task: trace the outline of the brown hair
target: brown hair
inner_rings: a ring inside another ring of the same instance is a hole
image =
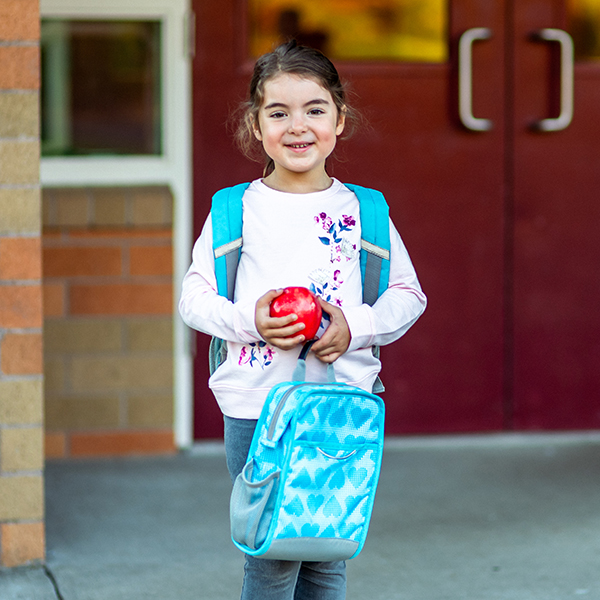
[[[348,105],[346,88],[332,62],[318,50],[297,44],[294,39],[279,46],[275,50],[260,57],[256,62],[249,89],[249,99],[240,106],[238,124],[235,134],[236,142],[246,157],[257,161],[266,160],[264,175],[268,175],[275,168],[272,159],[265,154],[261,144],[256,138],[253,131],[253,124],[258,121],[258,114],[264,98],[264,86],[268,80],[282,73],[293,74],[316,80],[323,88],[329,91],[339,114],[344,113],[346,121],[344,138],[350,136],[360,118],[357,112]]]

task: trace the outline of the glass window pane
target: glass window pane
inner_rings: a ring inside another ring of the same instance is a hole
[[[161,154],[160,94],[160,23],[152,21],[145,22],[125,21],[82,21],[42,20],[42,155],[137,154]]]
[[[575,54],[575,58],[581,61],[600,60],[600,0],[568,0],[568,9],[570,32],[574,40]]]
[[[250,50],[254,57],[269,51],[279,42],[295,37],[300,43],[321,49],[333,60],[387,60],[440,63],[447,60],[448,0],[249,0]]]

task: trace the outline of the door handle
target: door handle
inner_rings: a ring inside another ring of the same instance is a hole
[[[472,102],[472,46],[474,41],[479,40],[488,40],[492,35],[491,29],[481,27],[467,30],[461,36],[459,40],[459,54],[458,58],[459,66],[459,114],[462,124],[468,129],[474,131],[487,131],[491,130],[493,126],[493,122],[489,119],[477,118],[473,115]]]
[[[539,31],[535,36],[537,40],[559,42],[561,49],[560,115],[556,118],[549,118],[538,121],[534,126],[535,130],[546,132],[560,131],[568,127],[572,120],[574,109],[574,47],[572,37],[566,32],[559,29],[547,28]]]

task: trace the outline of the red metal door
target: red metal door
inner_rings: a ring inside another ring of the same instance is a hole
[[[391,214],[407,245],[429,300],[428,308],[413,330],[397,343],[382,349],[388,433],[423,433],[494,430],[503,428],[503,268],[505,179],[504,90],[504,11],[502,2],[463,0],[451,3],[450,30],[450,60],[446,65],[340,66],[372,118],[373,131],[350,142],[347,153],[350,159],[339,168],[341,180],[364,182],[383,191],[391,206]],[[472,105],[474,116],[494,121],[491,132],[469,132],[459,121],[457,99],[459,37],[468,29],[484,26],[493,32],[493,39],[475,42],[472,47],[473,93]]]
[[[600,426],[600,62],[575,60],[573,118],[567,128],[542,133],[530,127],[541,119],[558,117],[568,98],[560,98],[561,86],[568,85],[569,74],[560,71],[561,47],[558,42],[532,40],[531,35],[545,28],[568,29],[567,1],[529,0],[516,3],[515,29],[514,190],[515,206],[514,237],[514,427],[518,429],[589,429]],[[595,31],[600,31],[599,17]]]
[[[553,44],[531,41],[530,34],[537,28],[560,26],[565,17],[564,0],[497,1],[453,0],[450,4],[449,59],[446,64],[357,63],[336,62],[342,75],[350,82],[372,126],[339,147],[344,160],[333,163],[333,175],[344,181],[381,188],[390,203],[392,215],[409,249],[430,303],[425,315],[402,340],[382,350],[388,433],[466,432],[512,428],[597,427],[600,423],[598,403],[590,403],[590,394],[598,395],[598,314],[598,236],[593,235],[599,211],[593,190],[598,188],[600,168],[594,153],[598,148],[598,74],[593,67],[576,68],[576,115],[571,127],[557,134],[533,132],[529,122],[552,115],[555,62]],[[193,1],[197,25],[197,50],[194,65],[194,150],[195,230],[198,234],[209,209],[210,197],[218,188],[258,177],[262,168],[241,158],[224,128],[231,110],[244,96],[253,64],[247,53],[245,5],[242,0]],[[493,123],[490,131],[471,131],[458,118],[459,38],[474,28],[489,28],[492,38],[468,44],[472,57],[472,113]],[[207,339],[197,336],[195,437],[219,437],[223,420],[207,386]]]

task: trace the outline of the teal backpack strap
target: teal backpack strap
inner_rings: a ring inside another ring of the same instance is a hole
[[[387,289],[389,281],[390,259],[389,212],[389,207],[382,193],[376,190],[352,184],[344,184],[358,197],[360,208],[360,217],[362,234],[360,258],[361,272],[363,280],[363,302],[372,306],[383,292]]]
[[[212,201],[211,214],[213,234],[213,248],[215,263],[215,271],[218,293],[232,301],[234,292],[236,275],[242,247],[242,198],[250,183],[245,183],[220,190],[213,197]]]
[[[363,302],[372,306],[388,287],[389,280],[390,262],[389,207],[382,193],[376,190],[352,184],[345,184],[358,198],[360,207],[361,237],[360,265],[363,284]],[[385,390],[381,380],[378,376],[374,383],[372,393],[377,394]],[[378,346],[373,346],[372,350],[375,357],[380,358],[380,350]]]
[[[215,262],[215,272],[218,294],[233,301],[236,275],[241,252],[242,242],[243,209],[242,198],[249,183],[244,183],[218,191],[212,198],[211,215],[213,234],[213,251]],[[220,338],[212,337],[209,349],[209,370],[210,376],[227,357],[227,343]]]

